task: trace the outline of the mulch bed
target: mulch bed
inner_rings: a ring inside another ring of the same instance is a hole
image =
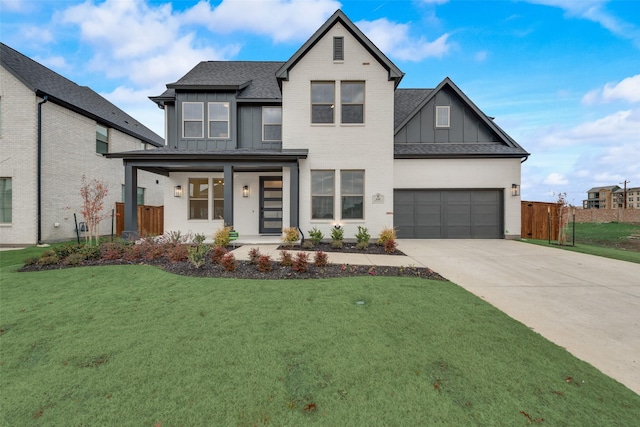
[[[359,249],[356,247],[356,243],[343,243],[343,248],[333,248],[329,242],[322,242],[311,248],[305,248],[298,245],[291,246],[282,245],[277,248],[280,250],[286,250],[294,252],[301,251],[312,251],[335,252],[359,254],[398,255],[406,255],[398,249],[391,253],[385,252],[384,247],[376,244],[371,244],[365,249]]]

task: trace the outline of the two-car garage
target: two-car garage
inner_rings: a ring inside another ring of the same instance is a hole
[[[394,225],[397,231],[398,238],[433,239],[496,239],[503,238],[504,210],[503,189],[395,189],[394,194]]]

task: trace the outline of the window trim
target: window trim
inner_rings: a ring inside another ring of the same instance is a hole
[[[435,127],[438,128],[450,128],[450,106],[436,106],[435,111]],[[444,124],[439,124],[439,111],[446,111],[446,125]]]
[[[181,103],[182,135],[182,139],[204,139],[204,102],[196,101],[185,101]],[[185,118],[185,106],[189,104],[196,104],[200,106],[201,117],[199,120],[193,119],[189,119]],[[193,137],[185,135],[185,126],[186,122],[201,122],[201,131],[200,136],[193,136]]]
[[[336,174],[334,169],[315,169],[310,171],[310,219],[313,221],[335,221],[336,216],[335,211],[336,180]],[[328,172],[332,173],[332,190],[331,194],[317,194],[313,192],[313,176],[314,172]],[[330,218],[314,218],[314,214],[313,205],[314,197],[331,197],[332,201],[331,216]]]
[[[104,154],[109,153],[109,136],[110,132],[108,127],[103,125],[99,123],[96,123],[96,145],[95,149],[97,154]],[[99,136],[103,136],[98,132],[99,128],[104,129],[106,136],[105,140],[100,139]],[[100,146],[104,146],[105,151],[101,151],[99,148]]]
[[[212,215],[211,220],[216,220],[224,222],[224,184],[225,186],[224,178],[219,178],[213,177],[215,178],[211,178],[211,185],[210,183],[211,191],[211,213]],[[222,201],[222,218],[215,218],[216,206],[216,202],[219,202]],[[222,193],[222,197],[216,197],[215,192],[215,188],[216,182],[223,185]]]
[[[334,125],[336,120],[335,116],[336,92],[336,81],[317,80],[319,81],[311,81],[310,88],[310,102],[311,106],[310,111],[310,123],[313,125]],[[314,84],[331,84],[333,87],[333,95],[332,102],[313,102],[313,88]],[[314,105],[322,106],[325,105],[329,105],[332,111],[332,120],[329,122],[315,122],[314,119],[313,109]]]
[[[226,140],[231,139],[230,134],[230,102],[226,101],[211,101],[207,103],[207,134],[209,139]],[[210,114],[212,110],[211,106],[217,104],[221,104],[226,106],[227,114],[226,120],[227,126],[226,136],[211,136],[211,123],[213,122],[222,123],[226,121],[224,120],[211,119]]]
[[[346,125],[363,125],[365,122],[365,114],[366,92],[366,86],[365,81],[353,80],[355,81],[348,80],[340,81],[340,116],[341,124]],[[363,97],[362,102],[347,102],[343,101],[343,93],[344,95],[343,86],[345,84],[362,84],[363,90]],[[344,105],[362,105],[362,122],[344,122]]]
[[[188,190],[187,195],[187,217],[188,221],[209,221],[211,212],[209,204],[211,189],[211,183],[210,178],[202,177],[189,177],[187,181]],[[202,201],[206,201],[207,214],[207,218],[191,218],[191,200]],[[192,180],[205,180],[207,184],[207,193],[206,197],[191,197],[191,184]]]
[[[4,225],[8,225],[13,224],[13,188],[13,177],[0,177],[0,180],[11,183],[8,190],[5,190],[6,184],[2,186],[3,190],[3,193],[0,193],[0,200],[2,203],[2,210],[6,212],[0,211],[0,224]],[[4,192],[8,193],[9,206],[4,206],[5,196]],[[4,221],[5,218],[3,214],[8,211],[9,221]]]
[[[282,106],[262,106],[262,142],[278,142],[282,141]],[[264,113],[266,109],[279,109],[280,113],[280,119],[279,123],[267,123],[265,119],[265,115]],[[280,126],[280,139],[266,139],[266,134],[265,130],[267,126]]]
[[[340,172],[340,219],[343,221],[361,221],[365,219],[365,189],[366,183],[365,179],[366,175],[364,169],[341,169]],[[342,187],[343,183],[343,172],[358,172],[362,173],[362,193],[345,194]],[[358,218],[344,218],[343,201],[343,197],[362,197],[362,216]]]

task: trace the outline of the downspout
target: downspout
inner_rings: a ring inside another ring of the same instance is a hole
[[[37,243],[38,245],[42,244],[42,223],[41,219],[42,209],[42,197],[41,193],[42,183],[42,105],[48,101],[48,95],[45,95],[42,101],[38,103],[37,146]]]
[[[299,232],[301,237],[301,241],[300,244],[302,248],[305,240],[304,235],[301,229],[300,228],[300,212],[299,208],[300,202],[300,183],[299,185],[300,179],[299,181],[300,172],[299,174],[300,169],[298,160],[295,161],[298,163],[297,172],[298,176],[297,197],[297,207],[296,205],[297,218],[298,218],[296,226]]]

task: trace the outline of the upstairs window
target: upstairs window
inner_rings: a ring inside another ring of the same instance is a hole
[[[335,172],[332,170],[311,170],[311,194],[312,207],[311,219],[334,219],[334,178]]]
[[[364,171],[360,170],[341,170],[341,219],[364,219]]]
[[[96,125],[96,153],[108,153],[108,128],[100,125]]]
[[[262,112],[263,133],[262,138],[263,141],[282,141],[282,107],[263,107]]]
[[[341,82],[341,107],[342,123],[348,124],[359,123],[359,124],[364,123],[364,98],[365,86],[364,82]]]
[[[335,91],[335,82],[311,82],[311,122],[317,124],[329,124],[334,123]]]
[[[184,102],[182,105],[182,134],[183,138],[204,138],[204,106],[202,102]]]
[[[436,106],[436,128],[446,128],[450,127],[450,106]]]
[[[229,139],[229,102],[209,102],[208,106],[209,138],[220,139]]]
[[[343,61],[344,59],[344,37],[334,37],[333,40],[333,60],[336,61]]]

